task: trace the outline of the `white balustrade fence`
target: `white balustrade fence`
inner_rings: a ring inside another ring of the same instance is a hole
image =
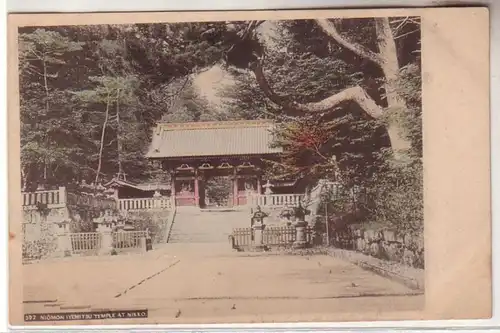
[[[63,207],[66,203],[66,187],[60,187],[56,190],[47,190],[31,192],[22,192],[22,206],[26,208],[30,208],[35,206],[39,203],[46,204],[50,208]]]
[[[305,198],[305,194],[273,194],[265,195],[267,194],[257,195],[253,194],[250,198],[250,202],[252,206],[269,207],[277,207],[294,206],[298,206],[299,202],[303,202]]]
[[[121,211],[131,211],[152,210],[158,209],[171,210],[172,208],[172,202],[171,198],[132,198],[130,199],[118,199],[118,209]]]

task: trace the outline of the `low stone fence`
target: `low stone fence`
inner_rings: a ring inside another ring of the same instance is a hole
[[[408,234],[399,234],[395,231],[382,228],[375,228],[371,229],[360,225],[352,225],[341,230],[333,231],[331,235],[331,245],[337,248],[357,251],[370,256],[377,258],[401,263],[408,266],[418,268],[424,268],[424,245],[423,236],[416,236]]]
[[[146,251],[146,242],[149,234],[145,231],[124,231],[120,230],[115,232],[101,232],[79,233],[72,233],[59,235],[59,238],[62,238],[59,243],[59,252],[62,253],[66,256],[71,255],[108,255],[114,252],[118,253],[126,251]],[[64,240],[67,236],[70,240],[70,244],[65,244]]]
[[[49,258],[76,256],[110,255],[124,252],[145,252],[151,249],[151,240],[147,231],[102,231],[100,232],[85,232],[79,233],[61,232],[50,239],[44,239],[26,242],[23,243],[23,262],[27,262]]]
[[[256,225],[255,227],[249,228],[238,228],[234,229],[230,237],[233,248],[241,251],[248,250],[263,249],[296,247],[299,248],[308,247],[312,245],[312,228],[305,226],[280,226]]]
[[[147,237],[147,231],[119,231],[117,232],[113,232],[112,235],[113,240],[112,245],[113,249],[117,250],[122,249],[136,249],[141,250],[145,245],[145,241]]]
[[[97,253],[101,249],[102,245],[102,238],[100,233],[94,232],[84,232],[82,233],[72,233],[68,234],[69,240],[70,238],[71,247],[65,250],[71,251],[71,254],[85,254],[91,252]]]

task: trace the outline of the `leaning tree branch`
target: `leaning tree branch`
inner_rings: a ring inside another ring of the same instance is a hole
[[[255,76],[257,83],[266,96],[268,98],[274,103],[290,111],[296,111],[304,113],[318,113],[330,111],[331,112],[335,111],[335,107],[344,102],[351,101],[356,102],[367,114],[376,119],[383,115],[383,110],[366,92],[362,87],[358,86],[351,87],[330,96],[318,102],[306,103],[302,104],[291,100],[290,97],[278,95],[272,88],[266,78],[262,66],[262,62],[260,61],[255,63],[250,67]]]
[[[316,22],[323,31],[335,41],[339,44],[353,52],[357,55],[364,58],[369,60],[380,66],[383,62],[382,57],[378,54],[372,51],[366,47],[360,44],[350,41],[349,41],[342,36],[335,26],[334,23],[327,19],[317,19]]]

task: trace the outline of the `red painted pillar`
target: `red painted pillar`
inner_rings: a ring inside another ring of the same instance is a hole
[[[194,184],[194,190],[195,202],[195,206],[199,207],[199,187],[198,174],[197,169],[195,169]]]
[[[238,169],[234,168],[233,177],[233,206],[238,206],[238,185],[237,170]]]
[[[175,176],[175,175],[173,171],[171,173],[171,196],[172,204],[175,205],[177,204],[175,197],[176,195]]]

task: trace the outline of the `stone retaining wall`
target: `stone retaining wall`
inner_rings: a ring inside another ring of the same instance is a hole
[[[358,225],[354,226],[352,225],[341,231],[334,231],[331,237],[331,245],[341,249],[354,250],[373,257],[377,258],[401,263],[408,266],[418,268],[424,268],[424,245],[423,236],[416,236],[408,234],[404,235],[398,233],[392,230],[382,229],[371,229]]]

